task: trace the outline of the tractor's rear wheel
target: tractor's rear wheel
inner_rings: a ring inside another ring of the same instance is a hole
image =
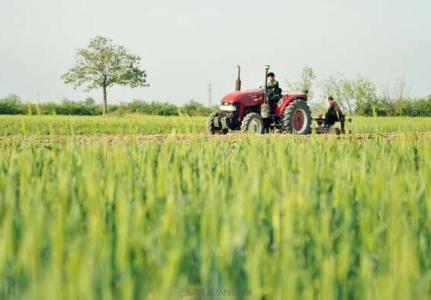
[[[285,109],[282,115],[281,122],[281,128],[283,132],[287,133],[291,133],[300,135],[311,134],[311,128],[312,118],[310,109],[307,103],[303,100],[294,100]]]
[[[214,123],[213,119],[219,116],[219,112],[214,112],[212,113],[211,113],[208,119],[207,128],[207,132],[212,135],[219,134],[227,134],[229,130],[225,129],[219,129],[214,126]]]
[[[245,133],[250,133],[263,134],[264,132],[264,124],[263,120],[259,114],[257,113],[248,113],[244,118],[241,124],[241,131]]]

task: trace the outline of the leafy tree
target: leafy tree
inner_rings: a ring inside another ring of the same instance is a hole
[[[347,81],[344,88],[347,96],[348,97],[353,100],[355,107],[356,112],[363,115],[366,114],[366,109],[371,106],[374,113],[377,108],[377,100],[376,87],[374,83],[368,79],[363,77],[359,77],[355,80]]]
[[[376,87],[374,83],[365,77],[361,77],[351,80],[342,78],[338,76],[332,75],[321,83],[322,90],[324,97],[333,96],[345,109],[347,107],[350,111],[354,110],[360,114],[369,114],[364,110],[376,108],[378,98],[376,94]]]
[[[86,97],[85,104],[88,105],[95,105],[95,101],[92,97],[88,97],[87,99]]]
[[[290,88],[294,90],[303,92],[308,91],[308,97],[310,100],[312,99],[314,94],[313,91],[313,87],[316,76],[312,68],[308,66],[305,66],[302,71],[301,77],[300,81],[296,82],[288,82],[289,89]]]
[[[85,49],[78,49],[76,57],[76,64],[65,74],[62,77],[66,84],[73,84],[75,88],[85,85],[87,90],[97,89],[101,88],[103,91],[103,113],[107,114],[107,88],[116,85],[129,86],[133,88],[143,86],[147,86],[146,73],[144,69],[140,66],[141,60],[139,57],[130,53],[122,46],[113,44],[112,40],[104,37],[98,36],[90,41],[89,46]]]

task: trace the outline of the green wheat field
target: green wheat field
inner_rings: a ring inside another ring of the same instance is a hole
[[[350,130],[354,133],[345,137],[312,135],[304,137],[275,134],[264,136],[237,135],[212,137],[205,135],[206,119],[187,117],[146,117],[137,115],[121,117],[0,117],[0,299],[335,299],[431,299],[431,134],[431,118],[354,118]],[[163,135],[157,139],[137,137]],[[83,140],[82,136],[94,137]]]

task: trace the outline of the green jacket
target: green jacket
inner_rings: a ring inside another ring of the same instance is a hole
[[[274,79],[275,80],[270,80],[267,85],[268,91],[268,93],[272,95],[277,94],[281,94],[280,90],[279,83],[278,81]]]

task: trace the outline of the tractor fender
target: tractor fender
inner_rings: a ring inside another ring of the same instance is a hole
[[[307,103],[308,106],[306,95],[284,95],[280,100],[275,110],[275,115],[278,117],[280,117],[283,113],[286,107],[291,103],[296,100],[301,100]]]

